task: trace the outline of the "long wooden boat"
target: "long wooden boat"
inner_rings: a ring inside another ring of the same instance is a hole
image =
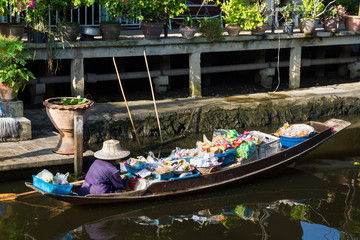
[[[129,202],[151,200],[202,191],[238,182],[260,177],[280,170],[290,165],[305,155],[342,130],[351,125],[349,122],[337,119],[331,119],[323,123],[312,121],[306,123],[315,129],[315,135],[306,140],[290,148],[284,149],[277,153],[270,156],[253,161],[248,163],[236,165],[222,169],[219,171],[203,175],[197,177],[178,180],[171,180],[156,182],[142,190],[122,192],[123,193],[97,194],[90,194],[85,196],[71,195],[66,195],[50,193],[45,192],[33,186],[32,183],[24,183],[29,187],[46,196],[59,200],[78,205],[87,204],[99,204],[121,202]]]

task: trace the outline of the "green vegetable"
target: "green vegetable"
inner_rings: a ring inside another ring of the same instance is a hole
[[[61,103],[64,105],[79,105],[87,102],[87,99],[85,98],[81,98],[69,99],[63,98],[62,100],[61,98]]]

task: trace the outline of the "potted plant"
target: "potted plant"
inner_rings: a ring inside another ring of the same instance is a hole
[[[26,59],[28,59],[32,56],[25,50],[24,44],[18,40],[13,36],[7,36],[0,35],[0,97],[2,101],[13,101],[16,97],[19,90],[24,90],[25,87],[30,78],[35,78],[33,74],[25,67],[26,63]]]
[[[359,31],[360,29],[360,3],[358,0],[357,3],[350,1],[340,0],[336,2],[340,4],[341,4],[347,9],[348,13],[349,14],[344,17],[344,23],[347,30],[352,31]]]
[[[91,107],[94,103],[90,99],[76,97],[58,97],[46,99],[43,104],[46,108],[47,114],[54,126],[59,131],[60,137],[59,141],[57,145],[53,150],[55,153],[64,154],[74,154],[74,120],[75,114],[83,115],[83,122],[86,121],[90,113]]]
[[[300,31],[306,34],[310,34],[315,32],[315,29],[318,18],[320,17],[335,0],[333,0],[326,5],[326,7],[323,3],[323,0],[303,0],[300,6],[299,11],[300,15],[299,24]]]
[[[12,35],[16,37],[20,40],[23,38],[25,25],[22,20],[24,19],[24,12],[26,12],[28,8],[32,3],[32,1],[30,0],[3,0],[1,6],[0,5],[1,10],[5,16],[9,14],[9,10],[8,6],[10,5],[12,6],[11,15],[11,21],[5,24],[2,24],[2,30],[3,34],[7,36]],[[17,13],[19,13],[19,15],[20,23],[17,22]]]
[[[163,29],[165,22],[174,17],[185,12],[188,8],[184,0],[147,0],[128,0],[130,9],[126,15],[131,18],[136,18],[141,21],[141,29],[144,33],[145,39],[159,39]]]
[[[229,0],[224,2],[224,1],[217,0],[216,4],[219,5],[223,14],[222,17],[226,24],[225,27],[227,31],[230,36],[238,36],[239,33],[241,29],[241,27],[246,20],[246,18],[243,13],[247,6],[246,2],[245,2],[241,0]]]
[[[79,23],[74,22],[70,22],[68,18],[69,13],[74,9],[76,9],[82,6],[88,6],[92,5],[95,1],[96,0],[75,0],[77,1],[69,0],[42,0],[49,3],[48,5],[51,6],[55,10],[59,11],[61,16],[62,16],[62,20],[60,20],[57,27],[60,39],[63,41],[75,41],[80,32],[80,27]]]
[[[189,12],[189,15],[185,17],[183,22],[181,26],[180,25],[179,30],[183,38],[187,39],[191,39],[194,38],[195,33],[199,32],[198,31],[197,21],[193,19],[191,14]]]
[[[326,10],[321,19],[321,24],[322,22],[325,31],[332,32],[337,32],[339,27],[340,21],[342,21],[347,14],[346,13],[346,9],[341,5],[332,5]]]
[[[219,18],[206,18],[201,21],[200,20],[199,30],[200,32],[208,41],[213,42],[219,41],[223,39],[223,30],[221,24],[221,22]]]
[[[268,21],[267,23],[268,18],[271,14],[269,11],[268,4],[265,2],[260,1],[262,0],[257,0],[251,7],[250,5],[250,9],[253,13],[254,15],[250,17],[255,25],[255,28],[252,28],[252,34],[255,35],[263,35],[268,27]],[[256,14],[254,14],[255,13],[256,11]]]
[[[102,21],[100,24],[100,30],[104,41],[113,40],[117,40],[119,37],[121,29],[121,24],[120,20],[122,16],[126,15],[129,10],[130,3],[126,0],[99,0],[99,4],[105,8],[107,13],[106,17],[109,19],[106,21]]]
[[[290,35],[293,34],[294,22],[294,18],[297,14],[298,12],[297,8],[298,9],[297,3],[293,1],[291,1],[286,4],[286,5],[282,7],[282,11],[281,12],[284,19],[283,29],[284,33],[286,33]]]
[[[46,42],[47,38],[47,34],[49,34],[51,30],[49,26],[48,17],[49,19],[49,4],[50,3],[45,0],[41,1],[32,1],[27,10],[26,18],[25,18],[28,23],[28,25],[32,28],[32,32],[33,42],[38,43],[42,43]]]

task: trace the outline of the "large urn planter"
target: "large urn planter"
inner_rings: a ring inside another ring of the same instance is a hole
[[[227,31],[229,36],[238,36],[240,31],[241,31],[241,27],[238,25],[230,25],[226,24],[225,27],[225,28]]]
[[[5,102],[14,101],[16,99],[17,95],[12,87],[10,87],[9,83],[0,83],[0,97],[1,101]]]
[[[360,29],[360,16],[350,15],[344,17],[344,23],[346,30],[351,31],[359,31]]]
[[[107,41],[118,40],[120,34],[121,28],[121,24],[119,23],[111,23],[101,22],[100,25],[100,29],[103,40]]]
[[[145,39],[150,40],[160,40],[161,33],[162,33],[164,28],[164,24],[161,22],[142,22],[141,25],[141,29],[144,35]]]
[[[77,99],[70,97],[57,97],[55,98],[46,99],[43,103],[46,108],[47,114],[54,126],[59,131],[60,137],[59,141],[57,145],[53,150],[55,153],[62,154],[67,154],[71,155],[74,154],[74,120],[75,114],[83,115],[83,122],[85,122],[89,116],[91,108],[94,102],[90,100],[86,100],[86,102],[82,104],[74,105],[63,105],[61,101],[62,98],[71,99]]]
[[[47,41],[47,37],[46,33],[38,31],[33,31],[32,34],[32,41],[35,43],[46,43]]]
[[[179,27],[179,32],[181,33],[182,37],[186,39],[190,39],[194,38],[195,35],[198,31],[198,27],[182,26]]]
[[[299,21],[299,27],[301,32],[306,34],[310,34],[315,33],[315,29],[317,21],[317,19],[311,18],[300,18]]]

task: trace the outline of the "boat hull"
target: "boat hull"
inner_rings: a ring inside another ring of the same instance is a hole
[[[275,173],[285,168],[304,156],[343,129],[351,124],[342,120],[342,126],[335,126],[340,120],[326,124],[333,119],[325,123],[313,122],[308,123],[315,128],[316,134],[312,137],[290,148],[281,151],[273,155],[244,164],[226,168],[220,171],[200,176],[195,178],[191,178],[173,181],[165,181],[157,182],[152,184],[144,190],[132,191],[120,193],[102,194],[90,194],[86,196],[66,195],[47,193],[40,190],[35,187],[30,183],[26,183],[27,186],[34,189],[42,194],[53,198],[59,200],[78,205],[87,204],[100,204],[120,202],[128,202],[152,200],[197,192],[225,186],[230,184],[262,178]]]

